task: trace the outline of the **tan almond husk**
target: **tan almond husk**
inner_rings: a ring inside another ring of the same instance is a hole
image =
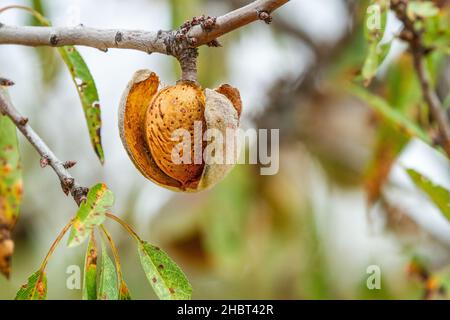
[[[241,112],[242,106],[238,90],[228,85],[223,85],[214,91],[209,89],[203,90],[198,86],[192,83],[179,82],[176,86],[165,88],[158,92],[159,80],[156,74],[148,70],[139,70],[134,75],[123,94],[119,109],[119,131],[124,146],[133,163],[144,176],[159,185],[174,191],[189,192],[196,192],[210,188],[225,177],[235,164],[228,164],[174,165],[171,161],[171,151],[177,142],[171,141],[171,135],[174,130],[181,128],[185,129],[192,133],[194,121],[202,121],[204,129],[215,129],[221,132],[225,138],[226,129],[238,130],[239,124],[239,116]],[[235,142],[234,149],[237,158],[237,146]],[[201,146],[204,150],[205,144]]]

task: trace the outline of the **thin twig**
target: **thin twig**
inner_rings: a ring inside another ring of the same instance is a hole
[[[423,95],[426,102],[429,108],[430,113],[432,117],[436,123],[438,127],[440,136],[437,142],[440,144],[450,158],[450,127],[449,120],[447,116],[440,100],[435,90],[431,87],[430,82],[429,76],[425,66],[423,54],[419,51],[414,51],[413,56],[415,68],[421,85]]]
[[[88,189],[79,185],[65,167],[66,162],[59,160],[52,151],[28,123],[28,119],[24,117],[17,111],[9,100],[1,90],[0,92],[0,113],[7,116],[11,119],[18,129],[33,146],[41,156],[41,164],[49,165],[55,172],[60,180],[63,191],[68,195],[70,193],[78,206],[85,199]]]
[[[216,18],[212,25],[199,24],[193,25],[185,32],[185,37],[179,37],[179,30],[169,31],[153,31],[91,28],[80,25],[76,27],[47,27],[25,26],[11,26],[0,24],[0,44],[11,44],[31,46],[62,46],[75,45],[92,47],[105,51],[109,48],[117,48],[138,50],[150,53],[159,53],[177,56],[180,49],[193,48],[210,43],[219,37],[252,22],[265,18],[275,10],[290,1],[288,0],[257,0],[243,7]],[[260,15],[264,12],[268,15]]]
[[[450,123],[442,104],[437,94],[431,84],[430,78],[425,65],[425,56],[428,50],[424,45],[422,35],[423,31],[415,28],[414,21],[409,18],[407,14],[407,2],[400,0],[392,0],[391,5],[392,10],[396,13],[397,18],[402,22],[404,28],[400,35],[400,38],[409,44],[409,48],[412,54],[414,65],[420,84],[424,99],[428,106],[432,118],[437,125],[439,136],[436,142],[441,146],[450,158]]]
[[[256,0],[243,7],[216,18],[199,17],[187,22],[179,30],[163,31],[151,31],[89,28],[81,25],[76,27],[60,27],[8,26],[0,23],[0,44],[11,44],[31,46],[51,46],[56,47],[72,45],[88,46],[105,51],[109,48],[118,48],[139,50],[149,53],[155,52],[174,56],[180,61],[183,80],[196,81],[196,65],[197,53],[196,48],[202,45],[218,45],[216,38],[259,19],[269,24],[272,20],[271,13],[290,0]],[[22,116],[13,106],[5,96],[0,93],[0,113],[8,116],[41,156],[41,165],[44,167],[50,165],[58,176],[65,194],[71,194],[78,205],[85,199],[88,189],[79,185],[66,169],[70,166],[65,162],[60,161],[45,143],[28,124],[28,119]],[[28,10],[35,14],[33,10],[27,7],[19,6],[8,6],[0,9],[0,13],[13,8]],[[3,78],[2,84],[7,84]]]

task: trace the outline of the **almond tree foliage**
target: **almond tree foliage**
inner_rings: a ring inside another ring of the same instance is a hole
[[[364,182],[368,201],[373,204],[380,200],[385,182],[396,159],[413,138],[418,138],[449,158],[450,150],[448,108],[450,104],[450,96],[436,94],[439,74],[450,53],[450,4],[445,0],[361,0],[365,15],[364,23],[358,26],[365,39],[365,60],[359,66],[359,75],[346,83],[345,90],[369,105],[377,117],[376,143],[373,156],[365,171]],[[71,247],[86,245],[82,298],[91,300],[102,299],[131,299],[131,295],[122,273],[119,254],[112,237],[104,225],[105,219],[112,219],[120,224],[136,244],[136,257],[140,262],[148,282],[160,299],[191,299],[192,288],[183,272],[163,250],[141,239],[128,224],[111,213],[114,203],[114,195],[103,182],[90,187],[73,218],[63,229],[39,268],[17,292],[16,299],[45,299],[47,294],[47,279],[46,268],[52,253],[65,234],[69,233],[67,245]],[[12,250],[11,232],[17,221],[22,194],[21,166],[15,126],[7,116],[0,116],[0,272],[9,276]],[[91,143],[100,161],[105,161],[101,141],[101,108],[95,82],[85,62],[74,46],[67,46],[56,49],[72,76],[85,116]],[[446,218],[450,219],[450,190],[432,181],[425,174],[411,168],[406,168],[411,181],[438,207]],[[445,274],[430,274],[423,262],[418,259],[411,262],[408,270],[424,281],[425,297],[435,296],[450,290],[449,277]],[[29,9],[35,19],[34,24],[51,25],[43,15],[41,1],[33,0],[34,9]],[[401,57],[393,60],[390,55],[394,41],[401,41],[408,47]],[[174,25],[182,23],[181,8],[186,2],[173,0]],[[389,17],[400,20],[402,29],[390,36],[387,32]],[[380,81],[383,76],[383,67],[386,63],[390,65],[387,81]],[[222,66],[216,66],[215,73],[223,74]],[[210,73],[200,74],[208,83]],[[2,82],[2,91],[6,92],[8,83]],[[211,60],[205,59],[206,65]]]
[[[131,296],[121,270],[119,254],[111,236],[103,224],[107,216],[121,224],[136,242],[136,254],[139,258],[144,272],[156,294],[161,300],[191,299],[192,288],[184,273],[163,250],[140,239],[130,226],[110,212],[114,203],[114,196],[104,183],[98,183],[90,188],[85,198],[81,203],[77,212],[70,222],[61,232],[53,244],[38,271],[34,272],[16,294],[17,300],[44,300],[47,295],[47,281],[46,268],[50,257],[65,234],[69,232],[67,247],[74,247],[87,243],[84,272],[82,298],[88,300],[130,300]],[[15,126],[6,115],[0,115],[0,158],[1,162],[0,185],[0,224],[4,229],[0,230],[0,271],[7,277],[10,272],[10,260],[12,253],[12,242],[10,233],[17,220],[22,193],[20,157]],[[101,141],[101,122],[99,98],[95,83],[87,65],[75,47],[69,46],[56,49],[68,68],[78,92],[94,150],[103,164],[104,157]],[[40,1],[33,1],[35,8],[17,7],[29,11],[39,25],[50,26],[50,21],[35,9],[42,9]],[[100,247],[95,239],[96,230],[101,232]],[[2,82],[1,91],[6,93],[9,82]],[[109,243],[114,259],[110,258],[105,242]],[[40,164],[47,165],[45,157]]]
[[[448,96],[442,96],[437,93],[441,69],[448,59],[450,44],[450,10],[448,1],[406,0],[371,0],[367,2],[364,26],[364,34],[367,45],[366,57],[360,74],[349,87],[350,92],[366,102],[373,110],[378,117],[377,142],[373,158],[366,171],[365,184],[369,202],[374,203],[380,199],[382,188],[396,159],[411,139],[418,138],[449,159],[450,155],[448,147],[450,122],[448,110]],[[445,217],[449,219],[450,192],[446,188],[431,181],[426,175],[411,168],[405,168],[411,180],[440,210]],[[424,298],[438,297],[449,292],[449,277],[445,273],[433,275],[427,270],[426,263],[418,258],[411,262],[409,271],[424,282],[425,291]],[[401,41],[408,47],[398,60],[388,59],[394,41]],[[387,32],[388,17],[401,21],[401,28],[392,34]],[[378,79],[385,78],[381,74],[382,65],[391,64],[388,81],[384,83]]]
[[[40,266],[17,292],[16,300],[39,300],[47,298],[47,266],[54,251],[68,232],[67,247],[86,245],[82,298],[90,300],[128,300],[132,298],[122,271],[119,252],[111,235],[103,223],[108,218],[115,221],[135,240],[140,263],[149,283],[158,297],[165,300],[191,299],[192,287],[181,269],[162,249],[141,239],[132,227],[111,212],[114,204],[114,194],[105,184],[100,182],[88,188],[79,185],[67,170],[76,165],[74,161],[61,162],[28,123],[28,119],[20,114],[8,98],[7,87],[13,85],[12,81],[0,77],[0,124],[0,158],[1,162],[0,191],[0,272],[9,277],[11,256],[14,248],[11,233],[18,216],[22,192],[21,168],[16,129],[21,132],[41,156],[41,167],[51,167],[58,177],[64,193],[72,196],[79,208],[74,216],[58,235]],[[243,8],[219,17],[199,16],[185,22],[178,28],[169,31],[97,30],[99,33],[89,40],[90,34],[82,25],[67,31],[70,39],[62,40],[45,15],[43,4],[40,0],[32,0],[32,7],[14,4],[0,8],[0,14],[9,10],[25,10],[32,16],[31,24],[41,27],[23,28],[32,32],[51,31],[49,38],[31,36],[31,40],[45,40],[42,44],[35,43],[31,46],[55,47],[62,61],[67,67],[79,96],[91,143],[95,153],[102,164],[105,158],[101,137],[101,107],[95,81],[85,61],[74,45],[78,44],[93,47],[105,51],[109,48],[125,48],[139,50],[148,53],[158,52],[176,58],[181,66],[181,80],[197,81],[197,59],[199,46],[221,47],[220,42],[216,38],[254,21],[260,20],[269,24],[272,20],[271,13],[290,0],[260,0],[252,2]],[[39,59],[47,59],[50,51],[52,60],[55,52],[47,49],[37,50]],[[46,80],[55,74],[44,69],[43,76]],[[17,44],[21,37],[15,34],[9,43]],[[174,11],[174,23],[180,16]],[[3,32],[8,28],[0,23]],[[73,31],[82,33],[78,36],[74,35]],[[88,42],[77,43],[82,38]]]

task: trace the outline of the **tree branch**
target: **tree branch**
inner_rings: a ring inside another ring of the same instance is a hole
[[[191,24],[181,35],[180,30],[162,31],[123,30],[119,29],[100,29],[85,27],[81,25],[76,27],[47,27],[25,26],[9,26],[0,24],[0,44],[12,44],[30,46],[54,46],[52,47],[75,45],[92,47],[105,51],[110,48],[132,49],[152,53],[158,53],[178,56],[179,52],[188,48],[193,48],[210,43],[220,36],[257,20],[270,21],[270,14],[275,10],[290,1],[288,0],[257,0],[245,6],[214,19],[213,23],[206,24],[201,20],[196,24]]]
[[[8,26],[0,23],[0,44],[10,44],[30,46],[49,46],[56,47],[74,45],[92,47],[106,52],[109,48],[131,49],[149,53],[160,53],[174,56],[180,61],[183,80],[196,81],[196,73],[197,47],[204,45],[216,46],[220,45],[216,38],[250,23],[259,20],[269,23],[272,21],[271,13],[275,10],[290,1],[288,0],[257,0],[247,5],[216,18],[203,16],[187,22],[177,30],[165,31],[153,31],[89,28],[81,25],[76,27],[46,27],[24,26]],[[70,193],[78,205],[85,199],[88,189],[79,185],[67,170],[75,163],[60,161],[45,143],[30,126],[27,119],[19,113],[4,95],[0,91],[0,113],[9,117],[25,137],[41,155],[41,166],[50,165],[59,178],[63,190],[67,195]],[[0,85],[12,85],[13,83],[6,79],[0,78]],[[0,9],[0,13],[8,9],[21,6],[11,6]]]
[[[407,2],[400,0],[392,0],[391,5],[392,10],[396,13],[397,18],[403,23],[404,28],[400,35],[401,39],[409,44],[409,48],[412,54],[415,69],[420,82],[422,92],[424,99],[428,106],[430,114],[437,126],[439,133],[436,143],[442,146],[449,158],[450,156],[450,123],[442,104],[436,92],[433,88],[431,84],[430,78],[425,65],[425,55],[430,51],[423,44],[422,30],[418,30],[415,28],[414,21],[409,18],[407,14]]]
[[[79,185],[65,168],[73,164],[73,162],[63,162],[56,157],[55,155],[28,123],[28,119],[24,117],[17,111],[9,100],[1,90],[0,92],[0,113],[10,118],[19,130],[38,152],[41,156],[41,165],[44,166],[49,165],[55,172],[60,180],[63,191],[67,196],[70,192],[78,206],[85,199],[88,189]]]

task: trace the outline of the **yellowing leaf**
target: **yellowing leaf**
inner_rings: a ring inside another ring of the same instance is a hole
[[[68,246],[73,247],[83,243],[85,239],[89,236],[94,226],[99,225],[105,220],[105,212],[114,204],[114,197],[112,192],[107,188],[105,184],[100,183],[90,188],[87,198],[80,206],[77,213],[72,226],[68,241]]]
[[[13,253],[14,244],[11,238],[11,232],[15,225],[18,218],[20,205],[22,197],[22,176],[16,127],[8,117],[0,115],[0,272],[8,278],[11,270],[11,257]],[[4,96],[7,97],[6,89],[0,87],[0,89]]]
[[[146,242],[140,242],[138,245],[138,249],[142,266],[146,275],[156,294],[161,300],[186,300],[191,299],[192,291],[191,285],[182,271],[169,257],[166,253],[159,248]]]
[[[83,300],[97,300],[97,260],[98,254],[94,234],[92,233],[87,249],[85,259],[84,276],[83,287],[83,291],[82,296]]]
[[[121,283],[119,289],[119,300],[131,300],[131,296],[129,292],[129,290],[126,284],[122,278]]]

